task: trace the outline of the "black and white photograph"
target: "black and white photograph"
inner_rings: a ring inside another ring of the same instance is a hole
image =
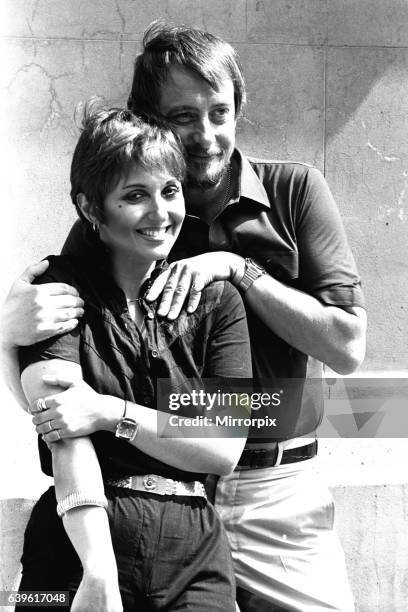
[[[408,429],[408,3],[400,0],[3,0],[0,12],[2,133],[1,180],[1,394],[4,424],[0,429],[0,606],[7,612],[27,608],[81,612],[406,612],[408,604],[408,482],[406,460]]]

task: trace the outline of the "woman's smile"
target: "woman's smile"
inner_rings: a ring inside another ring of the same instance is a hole
[[[167,231],[171,228],[171,225],[160,227],[154,227],[142,228],[135,230],[144,237],[149,240],[156,241],[161,241],[165,240]]]
[[[140,165],[135,163],[126,174],[122,176],[114,188],[105,198],[103,209],[103,221],[100,226],[100,238],[110,251],[115,259],[119,258],[136,263],[151,263],[167,257],[179,233],[185,215],[184,198],[180,181],[165,170],[150,172]]]

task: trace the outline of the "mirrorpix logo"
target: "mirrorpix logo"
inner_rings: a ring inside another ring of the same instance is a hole
[[[324,416],[318,431],[319,437],[350,438],[401,438],[408,437],[408,376],[397,378],[380,377],[348,378],[325,378],[324,383]]]

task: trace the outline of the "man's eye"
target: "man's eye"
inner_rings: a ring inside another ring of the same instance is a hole
[[[215,121],[226,121],[228,118],[230,114],[230,109],[226,107],[227,108],[219,108],[214,110],[212,114]]]
[[[184,112],[186,113],[181,113],[173,116],[169,118],[170,122],[175,124],[182,125],[187,124],[193,121],[194,121],[194,116],[190,113]]]

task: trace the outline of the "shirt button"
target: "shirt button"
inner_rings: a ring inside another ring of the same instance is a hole
[[[145,405],[150,405],[152,401],[152,397],[148,395],[144,396],[143,400]]]
[[[153,319],[154,317],[154,313],[150,311],[149,311],[147,315],[147,316],[149,319]]]
[[[158,356],[158,351],[154,349],[154,350],[151,351],[151,353],[152,357],[157,358]]]

